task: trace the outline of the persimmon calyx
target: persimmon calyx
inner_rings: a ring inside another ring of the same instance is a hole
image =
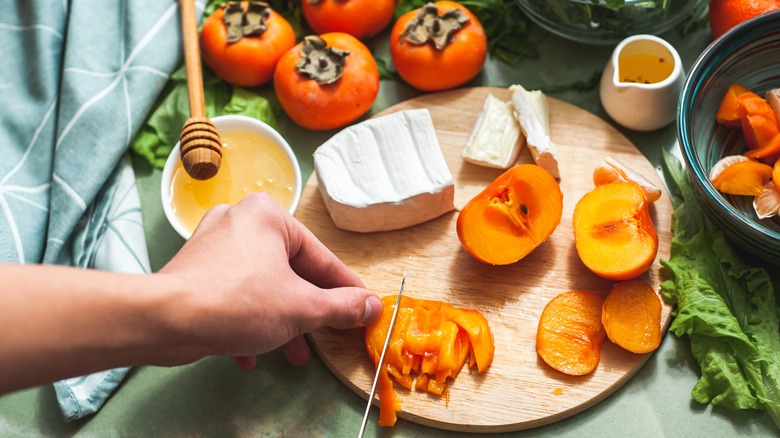
[[[296,62],[296,67],[299,73],[309,77],[321,85],[332,84],[339,80],[343,74],[344,69],[345,59],[349,52],[335,47],[329,47],[325,41],[318,36],[306,36],[304,39],[301,56]]]
[[[461,29],[469,19],[460,9],[452,9],[439,16],[438,7],[431,2],[421,8],[417,16],[409,22],[401,35],[401,40],[415,45],[425,45],[428,41],[432,41],[437,50],[443,50],[451,40],[454,33]]]
[[[225,11],[224,20],[227,32],[227,43],[234,43],[246,36],[261,36],[267,29],[266,21],[270,13],[271,8],[267,3],[258,1],[249,1],[246,12],[242,6],[240,1],[232,1],[225,4],[223,7]]]

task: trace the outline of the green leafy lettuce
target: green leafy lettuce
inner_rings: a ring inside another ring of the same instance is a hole
[[[162,168],[169,154],[179,139],[182,127],[189,117],[189,104],[186,81],[186,73],[183,67],[173,73],[156,104],[154,109],[130,145],[132,150],[148,160],[153,167]],[[208,69],[204,67],[203,76],[206,115],[211,118],[221,115],[234,114],[244,115],[263,121],[278,130],[278,124],[268,100],[252,91],[239,87],[232,86],[222,81]]]
[[[701,367],[701,376],[692,391],[693,398],[700,403],[709,403],[731,409],[762,409],[769,413],[776,425],[780,426],[780,323],[771,279],[764,269],[750,266],[737,255],[723,235],[704,214],[695,196],[686,172],[677,160],[667,153],[664,157],[666,166],[668,187],[675,206],[673,226],[674,230],[670,259],[661,262],[668,270],[671,278],[662,284],[662,293],[666,301],[677,306],[670,331],[677,336],[689,335],[693,355]]]

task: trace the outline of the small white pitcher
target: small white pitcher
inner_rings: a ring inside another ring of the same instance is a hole
[[[635,35],[625,39],[618,44],[604,70],[600,81],[600,99],[607,113],[618,123],[626,128],[638,131],[648,131],[662,128],[675,120],[678,101],[685,78],[679,54],[667,41],[652,35]],[[664,80],[652,83],[640,83],[621,80],[623,76],[619,70],[620,57],[632,55],[651,55],[663,62],[673,63],[672,71]]]

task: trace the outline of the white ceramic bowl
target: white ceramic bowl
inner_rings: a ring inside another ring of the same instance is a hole
[[[227,115],[215,117],[211,119],[221,136],[235,131],[250,133],[267,139],[281,150],[288,159],[293,169],[295,182],[293,199],[289,209],[290,214],[294,214],[299,202],[303,184],[301,173],[297,158],[287,141],[274,129],[266,123],[250,117],[238,115]],[[161,197],[164,213],[171,226],[185,239],[189,239],[192,233],[181,222],[175,213],[171,201],[171,185],[175,170],[181,161],[180,152],[180,144],[177,143],[167,159],[163,171],[161,181]]]

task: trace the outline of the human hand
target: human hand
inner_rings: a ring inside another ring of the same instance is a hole
[[[219,205],[208,212],[190,238],[172,260],[160,270],[159,274],[175,282],[184,293],[176,311],[176,321],[189,346],[182,346],[175,361],[187,362],[207,355],[218,354],[234,356],[239,367],[249,369],[255,366],[255,356],[281,346],[289,362],[295,365],[307,364],[311,354],[302,334],[327,326],[342,329],[357,327],[372,323],[382,314],[382,304],[378,297],[307,229],[268,195],[254,192],[234,206]]]

